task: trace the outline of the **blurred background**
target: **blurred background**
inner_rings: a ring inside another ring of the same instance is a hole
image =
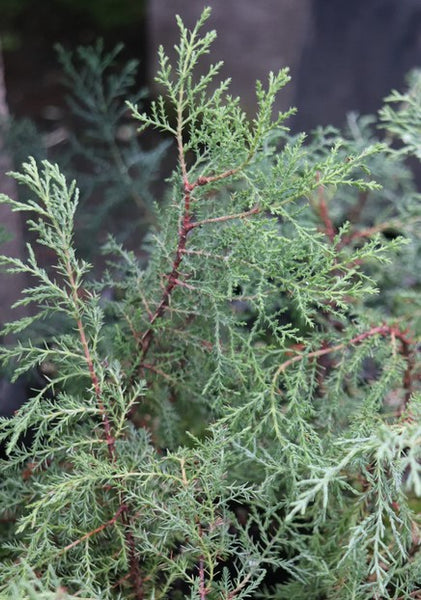
[[[173,14],[179,13],[188,24],[193,24],[204,5],[211,5],[214,11],[209,26],[218,30],[218,40],[214,48],[214,59],[223,58],[226,64],[225,71],[233,77],[232,91],[242,96],[246,108],[252,112],[254,83],[257,78],[264,79],[268,70],[275,70],[287,65],[291,68],[292,82],[282,95],[280,108],[296,105],[299,110],[292,125],[296,129],[310,129],[319,124],[331,123],[340,125],[348,111],[375,112],[391,87],[402,87],[407,70],[421,64],[421,0],[246,0],[41,0],[0,0],[0,28],[9,108],[16,116],[31,116],[48,127],[64,106],[59,67],[53,47],[57,41],[69,49],[81,44],[90,44],[100,37],[104,39],[107,49],[119,42],[125,43],[125,56],[141,60],[138,76],[138,85],[151,84],[151,75],[154,71],[156,50],[159,43],[172,47],[178,37]]]

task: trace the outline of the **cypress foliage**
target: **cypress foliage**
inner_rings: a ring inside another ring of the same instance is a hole
[[[221,63],[213,64],[205,75],[195,77],[195,68],[217,34],[201,31],[210,11],[206,9],[192,32],[179,20],[178,64],[172,66],[162,48],[157,79],[164,91],[147,114],[128,104],[141,130],[151,126],[172,136],[178,165],[171,177],[167,202],[156,208],[156,225],[147,241],[148,265],[111,239],[109,269],[100,283],[90,279],[91,266],[79,257],[73,241],[79,189],[53,163],[30,159],[14,177],[25,189],[24,200],[1,199],[25,214],[38,242],[28,246],[28,261],[2,257],[9,271],[30,273],[32,284],[19,303],[37,305],[36,315],[9,324],[5,331],[20,336],[16,346],[1,348],[2,363],[14,366],[15,377],[44,363],[50,365],[47,383],[11,420],[2,419],[0,436],[9,457],[1,463],[2,556],[0,588],[1,598],[157,598],[225,599],[329,599],[415,598],[421,579],[419,516],[421,435],[418,348],[420,329],[420,199],[403,156],[420,153],[421,99],[416,75],[408,94],[393,93],[380,117],[389,134],[381,144],[370,120],[351,117],[345,136],[332,129],[318,130],[311,140],[290,134],[285,124],[292,111],[273,116],[273,100],[290,79],[286,68],[256,86],[258,108],[254,120],[247,119],[237,98],[229,96],[227,80],[215,85]],[[29,335],[33,322],[61,315],[62,328],[48,341]],[[55,267],[46,271],[37,260],[38,244],[55,254]],[[103,302],[101,289],[112,287],[114,298]],[[29,446],[20,441],[30,429],[33,439]]]

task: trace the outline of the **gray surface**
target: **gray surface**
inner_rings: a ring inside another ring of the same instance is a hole
[[[10,275],[0,270],[0,328],[6,322],[16,318],[25,314],[25,308],[20,308],[13,311],[10,306],[19,298],[21,291],[25,286],[26,282],[26,277],[22,274]],[[0,204],[0,222],[13,237],[9,242],[5,243],[0,246],[0,254],[16,257],[22,257],[24,254],[24,246],[22,234],[22,226],[20,214],[12,212],[7,204]],[[13,179],[4,174],[11,170],[13,165],[10,158],[4,149],[0,128],[0,192],[10,197],[15,198],[17,194],[16,184]],[[8,116],[1,49],[0,46],[0,118],[3,122]]]

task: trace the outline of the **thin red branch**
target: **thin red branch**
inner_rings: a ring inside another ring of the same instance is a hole
[[[398,339],[401,343],[401,354],[406,362],[407,367],[404,373],[402,385],[405,391],[404,407],[406,406],[411,396],[413,383],[412,378],[412,373],[414,366],[413,354],[411,350],[411,346],[414,342],[407,336],[408,332],[400,330],[397,326],[382,325],[373,328],[356,336],[350,340],[333,346],[326,347],[307,353],[301,353],[285,361],[278,367],[272,380],[273,388],[279,376],[289,367],[293,364],[302,360],[307,359],[318,358],[328,354],[342,350],[355,344],[359,344],[366,339],[377,335],[384,336],[388,335],[393,338]]]
[[[386,230],[392,227],[398,222],[388,222],[382,223],[376,226],[353,232],[348,235],[343,237],[339,243],[338,242],[337,249],[339,250],[345,246],[349,245],[353,241],[357,239],[368,238],[375,234]]]
[[[196,181],[193,185],[193,189],[198,186],[202,186],[216,182],[220,181],[234,175],[239,171],[241,167],[230,169],[218,175],[210,176],[199,176]]]
[[[222,216],[213,218],[205,219],[201,221],[196,221],[191,223],[190,228],[191,229],[205,225],[210,223],[225,222],[231,220],[238,219],[242,219],[252,215],[257,214],[262,210],[256,205],[250,210],[235,214]]]
[[[184,281],[180,279],[175,279],[175,284],[181,287],[183,287],[190,290],[191,291],[198,291],[197,288],[196,288],[190,284],[189,284]]]
[[[163,371],[154,365],[147,363],[143,362],[142,365],[143,369],[149,370],[165,379],[169,381],[173,381],[172,377],[167,374]]]
[[[379,233],[388,229],[404,230],[408,225],[420,222],[419,216],[414,218],[410,219],[405,222],[403,222],[398,219],[393,219],[365,229],[355,231],[343,237],[337,246],[338,250],[349,244],[356,239],[367,238],[377,233]]]
[[[178,154],[178,159],[182,178],[184,194],[184,209],[178,236],[177,246],[171,270],[167,275],[167,282],[157,307],[153,313],[149,315],[149,327],[143,334],[140,341],[141,350],[140,363],[148,353],[154,334],[153,325],[164,313],[169,304],[171,294],[176,287],[182,284],[180,277],[180,266],[186,247],[188,233],[194,228],[205,223],[228,220],[234,218],[242,218],[258,212],[257,206],[246,214],[209,219],[201,222],[193,223],[191,219],[191,194],[196,187],[204,186],[230,177],[240,171],[251,160],[251,155],[239,166],[225,171],[219,174],[210,176],[200,176],[193,182],[189,182],[185,154],[185,150],[183,138],[183,126],[184,88],[180,87],[178,101],[176,139]]]
[[[129,328],[134,339],[139,346],[140,343],[140,336],[136,329],[135,328],[129,315],[125,314],[123,315],[128,324]],[[152,313],[148,313],[150,317]]]
[[[321,349],[308,353],[299,354],[282,363],[278,368],[272,381],[276,381],[280,374],[286,370],[289,366],[306,358],[313,358],[318,357],[341,350],[351,345],[360,343],[367,338],[377,335],[385,335],[390,332],[390,328],[388,325],[384,325],[373,328],[366,332],[362,333],[348,341],[336,345]]]
[[[108,527],[115,524],[118,520],[120,516],[123,512],[127,510],[127,505],[121,505],[118,509],[113,517],[104,523],[100,526],[92,530],[85,534],[81,537],[69,544],[60,550],[59,555],[61,555],[88,539],[99,533]]]
[[[115,453],[115,441],[112,434],[110,421],[103,402],[99,379],[95,370],[86,335],[79,308],[80,302],[79,293],[79,289],[76,281],[71,263],[70,257],[66,251],[66,269],[72,293],[72,297],[74,306],[77,326],[79,335],[85,358],[94,390],[97,403],[101,416],[110,459],[114,462],[116,458]]]
[[[317,209],[320,217],[324,225],[324,232],[327,236],[332,244],[336,234],[336,232],[331,219],[329,215],[328,209],[326,201],[324,187],[321,185],[319,185],[318,190],[318,202]],[[320,173],[317,173],[317,181],[321,180],[320,179]]]
[[[141,356],[142,361],[147,354],[153,338],[153,325],[164,313],[169,303],[170,297],[174,289],[179,283],[179,278],[180,274],[179,270],[185,248],[186,248],[187,236],[191,228],[190,215],[190,187],[188,183],[185,185],[184,200],[184,214],[179,232],[176,251],[171,270],[167,277],[167,283],[165,287],[160,301],[154,313],[150,316],[149,321],[150,325],[141,338],[141,347],[142,349]]]
[[[205,577],[204,558],[202,554],[199,559],[199,590],[200,600],[206,600],[206,598],[208,594],[208,589],[206,588]]]
[[[140,574],[137,557],[136,558],[134,539],[131,532],[126,531],[129,525],[128,516],[128,506],[125,504],[121,504],[113,517],[98,527],[88,532],[76,540],[61,549],[58,554],[59,556],[67,552],[78,545],[116,523],[120,519],[123,525],[126,529],[125,537],[129,547],[129,556],[130,570],[128,574],[125,578],[130,578],[134,591],[136,600],[143,600],[143,583]]]
[[[226,597],[226,600],[232,600],[245,586],[251,578],[252,577],[252,573],[248,573],[244,578],[236,587],[236,588],[229,593]]]
[[[140,339],[141,354],[140,359],[141,364],[148,353],[154,334],[153,324],[162,317],[169,305],[171,295],[176,287],[182,285],[191,289],[191,287],[180,279],[180,267],[184,254],[186,251],[187,237],[191,230],[202,225],[214,222],[222,222],[238,218],[245,218],[261,211],[257,206],[248,211],[234,215],[227,215],[196,222],[192,222],[191,217],[191,194],[195,187],[206,185],[210,183],[224,179],[238,172],[240,168],[228,170],[218,175],[207,177],[200,177],[193,183],[189,183],[184,155],[184,151],[181,126],[177,128],[177,143],[179,156],[179,160],[182,176],[184,195],[183,199],[184,207],[183,214],[179,231],[177,245],[171,271],[166,275],[167,283],[164,287],[162,295],[157,307],[153,313],[149,315],[149,327],[143,334]],[[181,117],[179,113],[179,124]]]
[[[15,515],[12,515],[8,516],[4,516],[0,517],[0,523],[14,523],[17,521],[17,517]]]
[[[102,393],[99,379],[95,370],[93,361],[86,335],[79,306],[80,305],[79,290],[76,281],[70,259],[67,253],[66,268],[71,289],[78,331],[85,358],[94,390],[98,407],[101,415],[108,451],[111,462],[115,462],[117,458],[115,443],[115,439],[112,433],[111,424],[102,397]],[[130,571],[130,577],[135,597],[136,600],[143,600],[143,588],[139,564],[136,554],[134,539],[130,529],[130,518],[128,514],[128,506],[123,500],[122,494],[119,490],[117,493],[119,504],[119,508],[115,516],[108,522],[102,525],[92,532],[101,531],[111,523],[115,522],[116,518],[120,518],[125,530],[125,540],[129,557]]]

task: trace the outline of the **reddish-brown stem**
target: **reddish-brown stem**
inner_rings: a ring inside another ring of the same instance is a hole
[[[160,301],[154,313],[150,316],[149,321],[150,325],[141,338],[142,359],[146,356],[153,338],[153,325],[164,313],[169,303],[170,297],[174,289],[178,284],[180,275],[179,270],[185,248],[186,248],[187,236],[191,228],[190,213],[190,185],[186,182],[184,194],[184,213],[179,231],[177,247],[171,270],[167,277],[167,283],[165,287]]]
[[[136,330],[130,318],[127,314],[124,314],[124,317],[127,322],[132,335],[138,345],[140,344],[140,336],[138,332]]]
[[[233,168],[222,173],[218,175],[210,176],[199,176],[196,181],[193,185],[193,187],[201,186],[220,181],[229,177],[237,173],[241,168]]]
[[[407,337],[406,332],[401,332],[396,326],[382,325],[373,328],[356,336],[350,340],[333,346],[325,347],[312,352],[299,354],[283,362],[276,371],[272,381],[273,388],[279,376],[291,365],[302,360],[316,358],[335,352],[342,350],[352,345],[360,343],[366,339],[378,335],[384,336],[388,335],[400,341],[402,346],[401,353],[407,364],[403,379],[403,386],[405,390],[405,407],[409,400],[412,390],[412,381],[413,359],[410,350],[411,340]]]
[[[250,160],[251,156],[238,167],[227,170],[219,174],[210,176],[200,176],[191,184],[188,177],[183,136],[183,125],[184,89],[181,85],[179,92],[178,100],[176,138],[179,164],[181,173],[184,195],[184,209],[178,236],[177,246],[171,270],[167,275],[167,283],[164,288],[161,298],[154,312],[149,315],[149,326],[140,339],[141,352],[140,361],[142,362],[149,350],[154,334],[153,324],[163,315],[169,303],[173,290],[182,283],[180,279],[180,266],[186,247],[188,233],[195,227],[205,223],[193,223],[191,219],[191,194],[196,187],[207,185],[230,177],[240,171]],[[223,217],[215,219],[219,221],[242,217],[236,216]],[[204,221],[207,223],[216,221],[212,219]],[[253,209],[252,214],[259,211]]]
[[[251,579],[252,575],[253,574],[249,573],[244,577],[244,579],[236,586],[237,587],[227,594],[226,599],[227,600],[231,600],[243,589],[250,579]]]
[[[336,234],[336,232],[331,219],[329,215],[328,209],[325,197],[324,189],[322,185],[319,185],[318,190],[318,204],[317,208],[320,217],[324,225],[324,231],[332,244]],[[321,180],[320,179],[320,175],[321,174],[317,173],[317,181]]]
[[[181,287],[183,287],[190,290],[191,291],[198,291],[196,290],[198,289],[193,286],[180,279],[175,279],[175,284]]]
[[[363,238],[367,238],[375,234],[386,230],[395,225],[395,222],[385,222],[373,227],[367,228],[363,230],[355,231],[348,235],[343,237],[337,246],[338,251],[345,246],[349,245],[354,240]]]
[[[78,287],[71,264],[70,257],[66,251],[66,269],[71,289],[76,321],[79,335],[85,358],[94,390],[97,403],[101,416],[110,459],[114,462],[116,457],[115,454],[115,441],[112,434],[110,422],[103,402],[99,380],[95,370],[93,361],[87,340],[84,327],[81,316],[81,311],[79,310],[80,300],[78,292]]]
[[[367,238],[373,235],[389,228],[403,226],[400,221],[394,220],[358,231],[355,231],[342,237],[335,247],[337,251],[348,245],[355,239]],[[336,232],[329,214],[323,186],[319,186],[318,191],[318,203],[316,209],[324,226],[324,232],[332,244],[334,240]],[[350,222],[353,222],[362,210],[367,200],[368,192],[362,192],[359,197],[359,201],[354,210],[350,212],[349,217]],[[317,177],[317,182],[321,178],[318,172]]]
[[[129,554],[130,572],[125,578],[130,578],[134,592],[136,600],[143,600],[143,583],[140,574],[138,563],[136,556],[134,539],[130,531],[128,531],[129,524],[128,515],[128,506],[122,502],[114,516],[106,522],[85,534],[70,544],[61,549],[59,553],[59,556],[70,550],[86,540],[101,532],[108,527],[112,526],[120,519],[126,530],[125,534],[126,542],[128,545]]]
[[[242,219],[252,215],[260,212],[260,207],[256,206],[251,209],[247,211],[235,214],[222,216],[213,218],[205,219],[201,221],[196,221],[191,223],[190,228],[191,229],[212,223],[225,222],[231,220],[238,219]]]
[[[147,354],[153,338],[153,323],[164,314],[165,310],[168,305],[172,291],[177,286],[179,278],[179,270],[185,248],[186,248],[187,236],[191,226],[191,216],[190,212],[191,196],[194,186],[189,182],[188,178],[183,139],[183,105],[184,89],[181,85],[179,93],[177,115],[177,124],[176,137],[178,153],[178,158],[182,177],[184,192],[184,206],[183,215],[179,231],[176,251],[171,270],[167,277],[168,280],[155,312],[149,316],[149,320],[150,326],[144,333],[141,338],[141,362]]]
[[[185,161],[181,127],[177,129],[177,142],[184,192],[184,206],[183,215],[178,235],[178,240],[175,254],[171,270],[166,276],[167,283],[164,287],[162,295],[157,307],[153,313],[149,315],[149,327],[143,334],[140,339],[141,353],[140,360],[143,361],[149,350],[154,334],[153,324],[164,314],[169,304],[171,295],[174,289],[178,286],[193,288],[180,279],[180,267],[186,248],[188,235],[191,230],[202,225],[214,222],[222,222],[238,218],[245,218],[260,211],[259,207],[255,206],[251,210],[234,215],[227,215],[196,222],[192,222],[191,217],[191,193],[196,187],[206,185],[229,177],[239,171],[239,168],[228,170],[218,175],[207,177],[199,177],[194,183],[190,183],[188,179],[187,170]]]
[[[205,581],[205,577],[204,558],[202,554],[199,559],[199,590],[200,600],[206,600],[206,599],[208,592]]]
[[[364,340],[375,335],[384,335],[390,332],[390,327],[386,325],[373,328],[368,331],[358,335],[347,342],[340,343],[334,346],[327,347],[305,354],[299,354],[281,364],[278,368],[272,381],[276,381],[280,374],[286,370],[289,366],[306,358],[315,358],[334,352],[341,350],[351,345],[360,343]]]
[[[126,573],[125,575],[118,580],[112,585],[112,589],[115,589],[121,586],[127,581],[128,581],[130,577],[130,573]]]
[[[142,362],[142,367],[147,370],[149,370],[154,373],[169,381],[173,381],[172,380],[171,376],[170,376],[160,369],[154,365],[148,363]]]
[[[115,462],[117,458],[114,435],[112,433],[110,421],[103,402],[100,382],[94,367],[94,364],[87,339],[79,307],[80,303],[78,288],[69,256],[66,252],[66,268],[69,281],[71,288],[76,321],[80,339],[92,383],[94,390],[97,403],[101,416],[109,455],[111,462]],[[131,580],[136,600],[143,600],[143,588],[139,565],[136,555],[134,539],[132,534],[129,528],[130,524],[130,520],[128,516],[128,508],[126,504],[123,500],[121,492],[118,492],[119,509],[114,517],[109,521],[93,531],[95,533],[114,523],[117,518],[120,518],[125,530],[125,537],[129,558]],[[86,539],[94,533],[90,533],[80,539]]]
[[[404,223],[398,219],[393,219],[365,229],[353,232],[343,237],[337,246],[338,250],[349,244],[356,239],[367,238],[377,233],[390,229],[403,230],[406,226],[410,224],[419,222],[419,217],[415,217],[417,218],[410,219]]]
[[[92,530],[85,534],[81,537],[69,544],[60,550],[59,555],[61,555],[75,547],[81,543],[99,533],[108,527],[115,524],[119,518],[122,513],[127,510],[127,506],[123,504],[118,509],[115,514],[111,519],[104,523],[100,526]]]
[[[0,518],[0,523],[14,523],[17,521],[17,517],[15,515],[11,516],[13,515],[9,516],[4,516]]]

